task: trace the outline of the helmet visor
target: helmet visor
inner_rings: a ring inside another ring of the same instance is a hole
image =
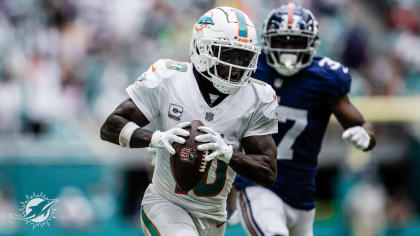
[[[287,49],[305,49],[309,47],[309,39],[308,37],[300,36],[280,35],[278,36],[270,37],[270,44],[272,48]]]

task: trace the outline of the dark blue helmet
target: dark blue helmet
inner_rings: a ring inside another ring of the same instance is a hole
[[[262,45],[266,55],[267,63],[275,69],[281,74],[286,76],[290,76],[296,73],[301,69],[311,64],[314,55],[319,44],[319,35],[318,22],[310,11],[297,4],[292,3],[288,3],[272,11],[269,15],[264,24],[262,39]]]

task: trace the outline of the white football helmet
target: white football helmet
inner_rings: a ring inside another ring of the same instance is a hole
[[[256,70],[258,57],[260,53],[260,49],[257,45],[257,39],[255,27],[247,15],[238,9],[229,7],[218,7],[208,11],[201,17],[193,27],[192,38],[190,49],[191,60],[198,72],[213,83],[214,87],[222,93],[227,94],[233,93],[246,84],[249,80],[250,74]],[[218,74],[218,66],[224,66],[226,73],[222,74]]]

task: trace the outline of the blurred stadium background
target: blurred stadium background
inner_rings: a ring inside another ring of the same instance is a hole
[[[143,150],[126,150],[99,140],[99,127],[111,111],[126,97],[125,88],[157,59],[166,58],[188,61],[189,44],[192,26],[198,17],[214,6],[227,5],[237,7],[248,13],[261,33],[262,21],[271,9],[287,1],[267,0],[263,1],[243,0],[234,1],[180,0],[122,0],[114,1],[92,0],[0,0],[0,235],[142,235],[139,225],[138,212],[139,203],[148,181],[149,162]],[[336,122],[331,122],[324,141],[318,176],[318,203],[314,230],[316,235],[420,235],[420,0],[307,0],[298,2],[311,9],[319,21],[322,41],[319,52],[350,67],[353,77],[351,96],[352,100],[376,129],[378,142],[376,149],[370,153],[359,152],[345,145],[341,138],[342,130]],[[54,219],[49,226],[34,229],[30,226],[9,217],[10,213],[19,214],[20,203],[29,195],[42,193],[51,198],[60,198]],[[240,225],[228,227],[226,235],[244,235]]]

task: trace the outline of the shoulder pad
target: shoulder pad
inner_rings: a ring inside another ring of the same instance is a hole
[[[331,59],[328,57],[316,57],[315,60],[317,62],[318,66],[323,68],[326,70],[327,70],[340,72],[340,69],[342,73],[348,73],[348,67],[343,66],[342,64],[336,61]]]
[[[266,85],[268,84],[263,81],[257,79],[251,78],[250,77],[250,82],[256,84],[263,86],[268,86]]]
[[[331,59],[327,57],[315,57],[314,62],[309,70],[317,77],[322,79],[322,83],[324,84],[326,88],[330,88],[331,91],[325,91],[329,94],[334,96],[338,96],[349,92],[351,83],[351,76],[349,72],[349,69],[338,62]]]
[[[324,76],[321,77],[326,77],[326,79],[330,79],[332,77],[340,79],[345,78],[350,76],[349,69],[349,68],[342,65],[342,64],[327,57],[316,57],[314,60],[313,68],[311,68],[319,74]]]
[[[147,71],[142,74],[137,78],[136,83],[140,83],[145,86],[150,87],[156,87],[163,82],[164,79],[170,78],[176,74],[174,73],[181,72],[186,72],[188,68],[187,63],[181,62],[176,61],[168,59],[159,59],[149,67]]]
[[[256,92],[259,99],[260,101],[261,99],[262,103],[268,103],[274,101],[272,100],[277,98],[276,93],[270,85],[262,81],[251,78],[250,77],[250,82],[254,88]]]
[[[171,77],[171,76],[177,72],[186,72],[188,68],[188,63],[184,62],[181,62],[169,59],[160,59],[151,66],[150,70],[155,73],[159,74],[160,77],[165,78]]]

